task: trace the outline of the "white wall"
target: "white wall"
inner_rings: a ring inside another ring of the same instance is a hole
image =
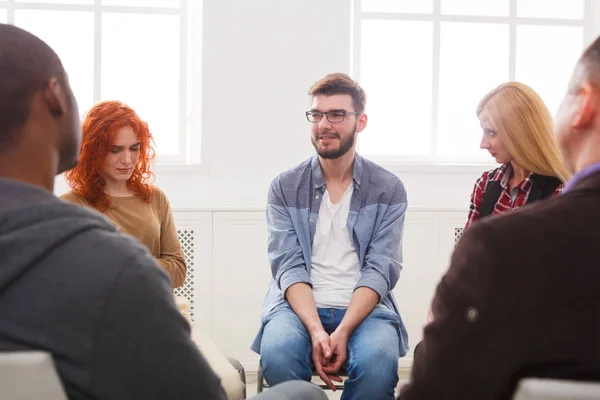
[[[202,25],[202,66],[189,72],[192,92],[201,92],[201,131],[192,132],[196,139],[201,135],[202,168],[184,167],[157,168],[156,182],[168,195],[173,207],[201,207],[211,209],[217,207],[263,207],[269,183],[277,174],[309,157],[313,152],[309,136],[309,126],[303,114],[309,104],[306,93],[313,82],[330,72],[350,72],[352,0],[312,0],[292,1],[270,0],[203,0],[203,10],[192,7]],[[389,166],[404,182],[408,190],[409,207],[467,207],[474,181],[482,171],[491,166],[451,167]],[[595,16],[593,25],[586,27],[586,44],[600,33],[600,5],[596,1],[588,3],[588,12]],[[67,190],[64,180],[59,176],[55,191],[61,193]]]
[[[203,32],[202,77],[202,97],[202,170],[191,168],[157,168],[156,182],[167,194],[174,208],[183,207],[252,207],[264,205],[269,183],[277,174],[309,157],[313,152],[309,135],[309,125],[303,113],[309,106],[307,91],[311,84],[326,74],[339,71],[349,73],[351,41],[351,0],[304,0],[295,2],[275,0],[205,0],[202,14]],[[407,187],[410,206],[455,206],[466,207],[473,182],[482,169],[478,167],[451,173],[396,171]],[[56,193],[67,191],[63,178],[57,178]]]

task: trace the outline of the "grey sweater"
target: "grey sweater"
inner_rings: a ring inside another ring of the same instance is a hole
[[[191,340],[189,327],[175,305],[169,279],[146,249],[131,237],[121,234],[98,213],[63,202],[48,191],[12,180],[0,177],[0,351],[44,350],[52,354],[67,394],[72,399],[226,399],[219,380]]]

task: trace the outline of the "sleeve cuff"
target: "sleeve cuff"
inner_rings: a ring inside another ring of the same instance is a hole
[[[278,284],[284,298],[285,298],[285,294],[288,288],[294,284],[299,283],[306,283],[313,287],[310,281],[310,277],[307,271],[303,268],[295,268],[286,271],[280,276]]]
[[[365,272],[361,277],[357,283],[356,288],[363,287],[367,287],[375,291],[379,296],[379,304],[387,297],[388,291],[388,285],[385,281],[385,279],[376,272]]]

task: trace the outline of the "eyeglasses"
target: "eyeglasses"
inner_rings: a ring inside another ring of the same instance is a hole
[[[308,121],[312,123],[316,123],[320,122],[324,115],[326,116],[327,120],[331,123],[339,123],[343,121],[346,115],[359,115],[362,113],[356,112],[351,112],[335,110],[335,111],[324,112],[314,111],[308,111],[305,113]]]

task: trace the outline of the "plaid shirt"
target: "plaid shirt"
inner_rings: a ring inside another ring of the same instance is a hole
[[[470,209],[465,229],[467,228],[475,221],[479,218],[480,208],[489,181],[501,181],[502,191],[498,200],[493,209],[492,215],[503,213],[507,211],[521,207],[526,204],[532,187],[531,173],[520,183],[511,190],[509,190],[508,185],[512,170],[510,163],[507,163],[496,169],[484,172],[480,178],[476,181],[471,197]],[[562,193],[563,186],[561,183],[557,188],[553,194],[554,197]]]

